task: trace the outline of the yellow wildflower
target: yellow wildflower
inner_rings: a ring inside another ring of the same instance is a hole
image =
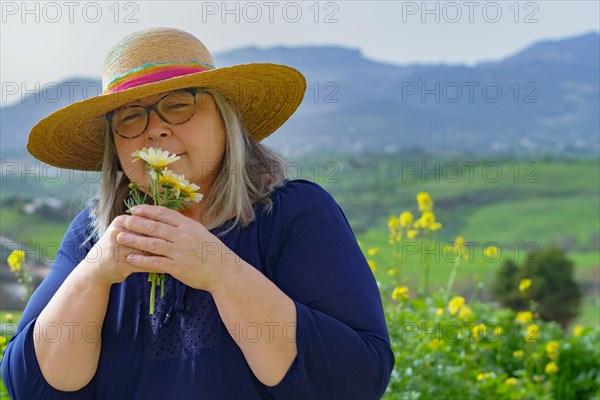
[[[467,306],[463,306],[460,310],[459,315],[458,315],[461,320],[465,321],[469,320],[472,315],[472,310]]]
[[[474,325],[472,329],[472,334],[473,338],[477,339],[484,335],[487,333],[487,326],[484,324],[476,324],[478,325]]]
[[[448,309],[451,315],[454,315],[464,306],[465,302],[464,298],[460,296],[455,296],[449,301],[448,305]]]
[[[167,151],[163,151],[160,147],[156,149],[152,147],[148,148],[143,147],[141,150],[137,150],[130,154],[134,157],[133,163],[141,159],[147,163],[151,166],[155,168],[162,168],[180,159],[180,157],[175,154],[171,154]]]
[[[0,346],[1,346],[5,344],[6,344],[7,340],[4,336],[0,336]]]
[[[492,259],[496,259],[498,256],[498,248],[495,246],[487,246],[484,251],[484,255],[488,258]]]
[[[375,262],[371,260],[369,260],[367,261],[370,268],[373,274],[374,273],[375,273],[377,269]]]
[[[477,376],[477,381],[480,381],[488,379],[492,376],[491,375],[490,373],[479,373]]]
[[[557,341],[551,341],[547,343],[546,348],[546,353],[547,357],[553,360],[557,359],[559,355],[560,343]]]
[[[389,276],[393,276],[397,275],[398,272],[397,269],[388,269],[387,273]]]
[[[25,252],[21,250],[13,250],[7,259],[7,262],[11,270],[11,271],[16,272],[20,271],[22,267],[22,263],[26,262],[25,261]]]
[[[9,323],[13,322],[14,317],[12,313],[6,313],[4,317],[5,321]]]
[[[435,219],[435,215],[433,212],[429,211],[424,211],[421,216],[414,224],[414,228],[418,228],[429,229],[432,224],[436,222]]]
[[[372,248],[371,248],[367,250],[367,254],[370,256],[372,256],[376,255],[379,250],[379,247],[374,247]]]
[[[505,384],[510,385],[516,385],[518,383],[518,379],[514,378],[515,377],[510,377],[505,380]]]
[[[531,311],[525,311],[523,312],[518,312],[515,318],[516,321],[522,324],[525,324],[533,320],[533,315]]]
[[[539,335],[539,326],[535,324],[531,324],[526,327],[526,331],[525,340],[527,342],[534,342],[538,339]]]
[[[184,197],[192,201],[197,203],[201,201],[204,195],[196,192],[192,192],[182,191],[183,196],[181,197]]]
[[[203,196],[201,193],[197,193],[197,192],[200,188],[199,186],[186,180],[184,185],[181,187],[181,191],[180,196],[188,199],[195,202],[198,202],[202,200]]]
[[[447,250],[448,252],[452,251],[452,252],[456,253],[457,257],[462,256],[466,261],[465,246],[465,241],[464,237],[460,236],[457,236],[453,244],[448,244],[447,246]],[[457,261],[458,259],[454,260]]]
[[[503,328],[499,326],[498,326],[494,328],[493,332],[495,337],[499,337],[502,336],[503,332]]]
[[[517,350],[513,352],[513,357],[517,359],[519,359],[523,357],[524,355],[524,351],[522,350]]]
[[[531,279],[522,279],[519,283],[519,292],[520,290],[522,292],[526,290],[530,287],[532,282]]]
[[[428,348],[429,348],[432,350],[437,350],[440,346],[442,344],[442,340],[438,338],[434,338],[427,343]]]
[[[436,315],[438,316],[442,316],[444,313],[444,309],[442,308],[437,308],[436,311]]]
[[[397,300],[401,298],[403,300],[405,300],[409,298],[408,292],[409,290],[407,287],[403,286],[398,286],[393,289],[392,294],[391,296],[393,300]]]
[[[584,326],[580,325],[576,325],[573,329],[573,335],[576,337],[578,337],[584,332],[585,328]]]
[[[394,242],[399,242],[401,238],[402,231],[400,230],[399,221],[398,217],[397,217],[393,215],[389,217],[388,221],[388,225],[390,234],[389,239],[389,244],[393,246]]]
[[[162,186],[172,188],[177,196],[181,195],[180,194],[181,188],[188,186],[189,184],[185,179],[183,175],[177,175],[172,171],[165,168],[162,172],[159,181]]]
[[[432,222],[429,228],[432,231],[436,231],[442,228],[442,224],[438,222]]]
[[[400,214],[399,219],[400,227],[405,228],[412,226],[414,218],[413,214],[407,211],[405,211]]]
[[[419,210],[419,211],[423,212],[432,210],[433,204],[433,203],[429,193],[425,192],[419,192],[417,195],[417,199]]]
[[[415,229],[411,229],[406,232],[407,238],[412,239],[419,235],[419,231]]]
[[[544,370],[547,375],[550,375],[555,373],[559,371],[559,368],[557,364],[553,361],[546,365]]]

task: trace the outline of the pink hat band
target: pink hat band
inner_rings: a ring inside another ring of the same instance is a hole
[[[214,70],[215,67],[197,60],[186,61],[188,62],[175,61],[145,64],[139,67],[129,71],[117,77],[107,84],[103,94],[109,94],[122,91],[131,88],[172,78],[205,71]]]

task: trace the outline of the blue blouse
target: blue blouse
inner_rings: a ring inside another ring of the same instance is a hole
[[[45,381],[36,359],[32,333],[37,317],[69,274],[84,258],[94,243],[81,246],[89,232],[90,221],[89,208],[84,209],[71,223],[47,277],[33,295],[24,312],[15,334],[7,345],[2,361],[2,378],[11,397],[17,399],[263,399],[275,398],[306,399],[378,399],[386,389],[394,362],[378,288],[344,213],[329,193],[317,184],[304,180],[287,181],[272,192],[273,208],[271,213],[263,212],[263,204],[255,203],[256,219],[245,229],[234,229],[221,238],[227,247],[270,279],[294,301],[297,311],[296,339],[292,327],[283,327],[283,334],[296,341],[297,356],[281,382],[273,387],[264,386],[253,374],[234,339],[242,337],[250,340],[274,332],[273,327],[254,324],[238,326],[231,332],[223,324],[211,295],[206,291],[192,289],[167,275],[165,281],[165,298],[157,297],[155,314],[149,315],[149,284],[145,273],[132,274],[121,283],[112,285],[108,307],[102,331],[102,349],[96,375],[86,386],[75,392],[57,391]],[[94,341],[97,331],[83,327],[79,331]],[[225,230],[231,220],[210,232],[216,234]],[[48,336],[57,334],[57,326],[47,329]],[[68,335],[72,327],[64,326],[58,331]]]

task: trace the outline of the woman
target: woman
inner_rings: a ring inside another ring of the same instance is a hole
[[[31,132],[27,149],[38,159],[58,167],[103,171],[98,196],[71,223],[49,274],[27,306],[16,333],[7,346],[2,363],[2,377],[12,398],[96,398],[100,399],[199,398],[378,398],[385,390],[394,362],[377,287],[343,212],[327,192],[313,182],[284,179],[284,160],[257,142],[272,133],[293,113],[304,96],[305,82],[301,74],[292,68],[271,64],[250,64],[217,69],[204,45],[190,34],[175,29],[157,28],[131,34],[113,48],[104,63],[103,95],[70,105],[42,120]],[[168,167],[200,186],[204,200],[179,212],[158,206],[142,205],[126,215],[124,201],[128,196],[130,183],[147,184],[149,178],[131,153],[144,147],[162,148],[181,157]],[[146,280],[149,272],[166,273],[164,298],[157,296],[155,313],[149,315],[149,286]]]

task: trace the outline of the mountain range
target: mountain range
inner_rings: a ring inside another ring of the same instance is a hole
[[[571,153],[597,155],[600,151],[600,35],[595,32],[579,36],[538,42],[500,61],[484,62],[472,66],[460,65],[394,65],[367,59],[356,49],[337,47],[300,47],[244,48],[214,55],[217,67],[252,62],[272,62],[293,66],[305,75],[307,82],[306,95],[298,111],[276,133],[264,141],[287,156],[301,155],[313,152],[391,152],[403,151],[458,152],[482,155],[500,153]],[[84,98],[83,88],[93,95],[100,86],[99,79],[75,77],[64,82],[47,85],[37,93],[30,93],[21,102],[0,107],[1,159],[24,152],[28,131],[39,119],[75,100]]]

